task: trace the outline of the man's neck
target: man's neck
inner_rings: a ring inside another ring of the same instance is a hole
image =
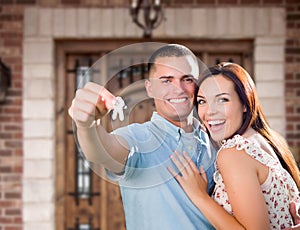
[[[176,126],[182,129],[187,133],[189,133],[193,132],[194,128],[193,129],[193,124],[189,124],[189,123],[186,118],[184,121],[175,121],[169,120],[169,122],[170,122]]]
[[[187,125],[183,127],[181,127],[186,133],[190,133],[194,131],[193,125],[192,124],[188,124],[190,125]]]

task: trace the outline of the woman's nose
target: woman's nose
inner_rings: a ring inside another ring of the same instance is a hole
[[[206,113],[209,115],[215,114],[217,112],[217,108],[215,104],[213,103],[209,103],[211,104],[208,104]]]

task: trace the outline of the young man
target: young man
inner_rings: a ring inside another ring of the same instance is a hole
[[[214,229],[198,209],[194,206],[168,171],[167,167],[172,165],[170,157],[174,150],[181,152],[186,150],[198,167],[205,166],[209,184],[208,191],[213,187],[214,153],[211,149],[207,136],[201,129],[198,121],[192,117],[195,87],[195,80],[199,74],[198,60],[189,49],[183,46],[175,44],[170,44],[162,47],[155,51],[149,60],[149,78],[145,84],[148,95],[154,99],[156,109],[150,121],[143,124],[132,124],[109,133],[100,125],[95,120],[104,116],[108,110],[113,108],[115,97],[104,88],[94,83],[87,83],[83,89],[78,90],[69,111],[70,115],[77,125],[77,134],[80,145],[88,161],[94,164],[102,164],[106,169],[109,177],[119,182],[125,212],[127,230],[168,229],[177,230],[188,229]]]

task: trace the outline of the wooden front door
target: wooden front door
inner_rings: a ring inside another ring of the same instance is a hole
[[[67,110],[75,94],[76,88],[81,87],[86,81],[93,80],[94,76],[109,74],[109,66],[101,62],[101,68],[94,68],[96,63],[109,52],[130,43],[140,41],[108,41],[103,40],[99,41],[59,41],[56,45],[56,130],[57,135],[56,142],[56,230],[120,230],[125,229],[125,222],[122,203],[118,184],[111,183],[99,176],[99,171],[94,172],[85,162],[81,152],[76,143],[74,135],[74,125],[67,114]],[[127,124],[135,122],[142,123],[150,119],[155,107],[152,99],[148,99],[144,87],[144,81],[147,76],[147,66],[140,64],[130,68],[126,68],[116,72],[113,77],[100,82],[116,95],[122,95],[127,105],[124,121],[116,120],[112,122],[110,114],[101,122],[108,131]],[[208,65],[213,65],[222,61],[231,61],[243,65],[253,75],[252,58],[252,41],[204,41],[182,40],[176,42],[190,47],[201,60]],[[121,65],[126,61],[121,57],[115,62]],[[161,41],[167,43],[174,43],[174,41]]]

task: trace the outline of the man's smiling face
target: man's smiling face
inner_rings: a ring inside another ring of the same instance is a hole
[[[186,119],[190,114],[193,108],[195,86],[195,79],[193,75],[197,74],[195,70],[198,68],[197,63],[192,63],[188,56],[183,56],[181,57],[161,57],[156,60],[153,68],[149,74],[149,79],[146,83],[146,88],[149,96],[154,98],[155,103],[158,114],[175,124]]]

